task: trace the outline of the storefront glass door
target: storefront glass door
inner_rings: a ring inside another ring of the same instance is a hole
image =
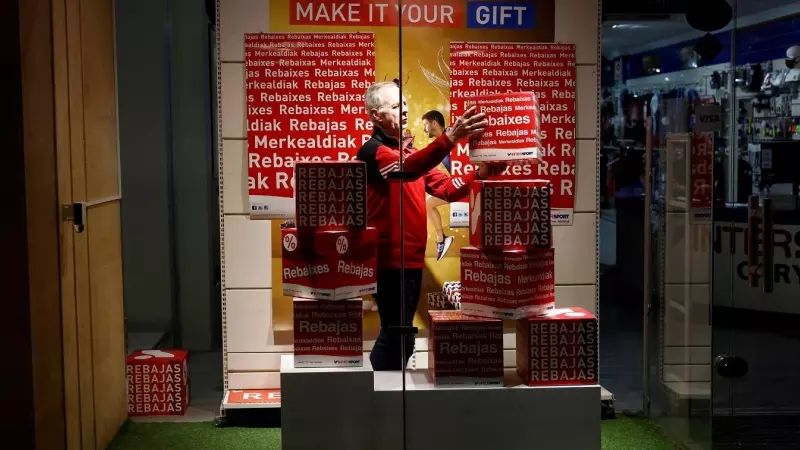
[[[754,2],[739,0],[735,6],[732,60],[734,64],[734,101],[725,113],[736,126],[729,147],[735,156],[727,165],[725,202],[715,205],[713,250],[714,276],[712,304],[713,326],[713,405],[712,438],[716,448],[795,448],[800,442],[800,392],[797,388],[800,377],[800,335],[796,323],[800,310],[800,205],[797,200],[800,177],[796,169],[800,150],[800,99],[798,95],[798,63],[800,36],[797,27],[800,3],[788,2],[763,7],[779,6],[768,23],[753,25]]]
[[[722,49],[713,59],[729,61],[695,76],[705,65],[701,55],[697,69],[665,74],[664,79],[688,79],[690,84],[669,86],[671,92],[646,106],[653,137],[645,157],[651,170],[648,196],[651,206],[648,284],[647,385],[645,401],[650,413],[672,436],[690,448],[796,448],[800,439],[800,369],[800,333],[795,323],[800,311],[800,250],[797,156],[800,152],[800,111],[793,45],[800,41],[796,24],[800,6],[792,2],[755,7],[753,2],[731,2],[733,14],[729,30],[713,34]],[[697,54],[714,47],[710,39],[704,48],[696,40],[686,44]]]

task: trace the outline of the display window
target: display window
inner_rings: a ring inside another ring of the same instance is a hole
[[[10,216],[26,218],[8,223],[10,255],[0,281],[14,297],[4,318],[12,340],[12,399],[26,422],[16,428],[30,446],[106,448],[125,422],[206,420],[232,426],[255,418],[284,449],[600,449],[601,420],[620,410],[642,412],[675,440],[693,448],[795,448],[798,440],[796,354],[800,244],[800,179],[797,174],[800,121],[800,3],[787,0],[679,2],[601,2],[597,0],[234,0],[163,2],[48,2],[10,2],[0,17],[8,36],[10,145],[7,157]]]
[[[308,424],[345,431],[357,426],[354,416],[377,422],[393,448],[405,439],[412,448],[456,448],[476,439],[486,442],[485,424],[523,418],[510,411],[558,398],[565,391],[563,417],[584,417],[594,424],[585,436],[551,448],[589,448],[598,446],[600,402],[596,304],[596,123],[598,3],[589,1],[489,2],[456,1],[412,2],[271,0],[220,3],[220,60],[224,242],[237,250],[225,253],[226,279],[267,253],[251,280],[261,283],[269,314],[257,328],[238,301],[244,292],[226,284],[228,356],[255,347],[262,353],[280,353],[280,363],[261,370],[280,380],[283,444],[324,438],[307,433]],[[227,389],[264,389],[278,386],[256,386],[228,363]],[[432,432],[444,422],[472,432],[453,437]],[[458,412],[477,404],[505,403],[468,418]],[[258,240],[244,245],[242,229]],[[553,419],[547,427],[564,427],[566,423]]]

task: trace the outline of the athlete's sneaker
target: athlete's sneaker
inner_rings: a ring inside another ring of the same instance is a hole
[[[444,236],[444,238],[441,242],[437,243],[437,261],[440,261],[447,252],[454,241],[454,237],[450,236]]]

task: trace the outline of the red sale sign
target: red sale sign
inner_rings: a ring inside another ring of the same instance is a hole
[[[375,80],[374,33],[256,33],[245,35],[245,48],[248,154],[248,185],[251,215],[269,219],[285,219],[295,217],[294,184],[294,162],[348,161],[354,158],[354,152],[372,135],[372,126],[364,111],[363,93]]]
[[[451,123],[455,123],[470,101],[483,96],[501,93],[530,92],[534,94],[538,105],[538,156],[541,161],[511,165],[499,179],[543,179],[551,182],[553,187],[551,220],[553,224],[570,224],[574,207],[576,150],[576,91],[575,46],[571,44],[530,44],[462,42],[450,42],[450,83]],[[469,144],[459,144],[452,156],[452,171],[454,176],[466,174],[476,169],[470,158]]]
[[[712,191],[713,182],[712,178],[713,170],[714,138],[713,133],[697,133],[693,135],[691,153],[691,186],[690,190],[691,194],[691,206],[693,209],[698,208],[712,208]]]
[[[535,95],[529,92],[497,94],[475,97],[465,101],[464,109],[476,106],[476,112],[485,114],[488,125],[481,135],[470,140],[469,145],[469,161],[474,162],[498,162],[503,161],[509,164],[536,164],[540,151],[538,104]]]

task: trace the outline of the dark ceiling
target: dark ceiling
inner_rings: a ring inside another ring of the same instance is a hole
[[[603,0],[603,14],[672,14],[685,13],[686,10],[687,0]]]

